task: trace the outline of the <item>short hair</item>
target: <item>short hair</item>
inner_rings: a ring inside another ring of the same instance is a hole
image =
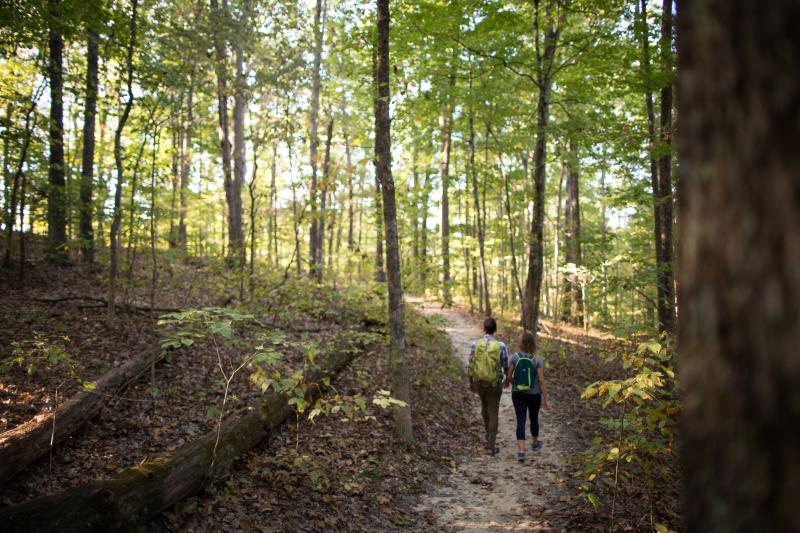
[[[536,338],[534,334],[529,331],[525,331],[522,335],[519,344],[519,348],[521,352],[526,353],[533,354],[536,349]]]
[[[483,328],[484,332],[491,335],[495,333],[497,329],[497,324],[494,318],[490,317],[486,317],[483,323]]]

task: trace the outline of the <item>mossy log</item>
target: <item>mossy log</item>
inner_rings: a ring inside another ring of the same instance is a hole
[[[287,396],[270,391],[258,405],[240,410],[223,422],[219,438],[219,443],[214,457],[214,445],[217,439],[217,431],[212,431],[185,446],[163,454],[138,466],[128,468],[113,478],[88,484],[6,508],[0,509],[0,530],[7,533],[28,531],[47,532],[128,531],[185,498],[194,494],[212,481],[222,476],[239,456],[249,450],[276,428],[293,412]],[[351,348],[336,351],[320,361],[320,370],[309,372],[307,383],[316,383],[326,376],[335,375],[351,361],[359,351]]]
[[[99,414],[109,397],[117,395],[149,369],[161,357],[161,353],[157,348],[143,353],[121,366],[113,369],[94,382],[93,386],[80,391],[52,412],[38,415],[30,420],[0,435],[0,485],[11,478],[37,459],[47,454],[51,447],[61,442],[81,428],[85,423]]]

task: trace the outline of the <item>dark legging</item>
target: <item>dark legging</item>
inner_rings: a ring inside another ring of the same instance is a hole
[[[539,432],[538,414],[541,404],[541,394],[532,394],[515,391],[512,394],[512,401],[514,406],[516,418],[516,436],[517,440],[525,440],[525,434],[526,412],[528,412],[530,417],[531,431],[532,436],[538,438]]]

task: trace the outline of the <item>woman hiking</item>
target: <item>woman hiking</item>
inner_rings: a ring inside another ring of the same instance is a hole
[[[531,332],[525,331],[520,339],[519,350],[511,357],[505,385],[512,385],[512,400],[516,416],[517,460],[523,463],[525,458],[525,434],[526,414],[530,417],[530,429],[532,437],[532,448],[535,452],[541,448],[542,442],[538,439],[539,433],[538,413],[541,406],[548,407],[547,394],[543,374],[543,363],[541,357],[536,354],[536,338]]]

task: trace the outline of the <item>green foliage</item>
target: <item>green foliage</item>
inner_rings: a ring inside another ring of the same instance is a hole
[[[32,339],[11,342],[11,357],[0,360],[0,373],[6,373],[16,366],[25,368],[27,375],[33,375],[41,368],[58,368],[65,369],[70,375],[74,375],[75,362],[64,346],[71,339],[67,336],[63,336],[56,340],[51,340],[41,332],[34,331]]]
[[[586,387],[581,398],[599,401],[605,410],[614,405],[616,412],[615,416],[603,419],[602,423],[610,430],[603,435],[597,435],[590,450],[583,457],[583,470],[576,474],[585,477],[581,495],[595,507],[600,502],[591,485],[600,482],[616,486],[630,481],[639,474],[645,476],[647,487],[652,490],[657,479],[674,479],[677,474],[674,470],[678,421],[680,410],[674,368],[674,354],[671,337],[663,333],[659,338],[640,343],[635,351],[623,354],[620,360],[622,367],[631,374],[629,378],[595,382]]]

